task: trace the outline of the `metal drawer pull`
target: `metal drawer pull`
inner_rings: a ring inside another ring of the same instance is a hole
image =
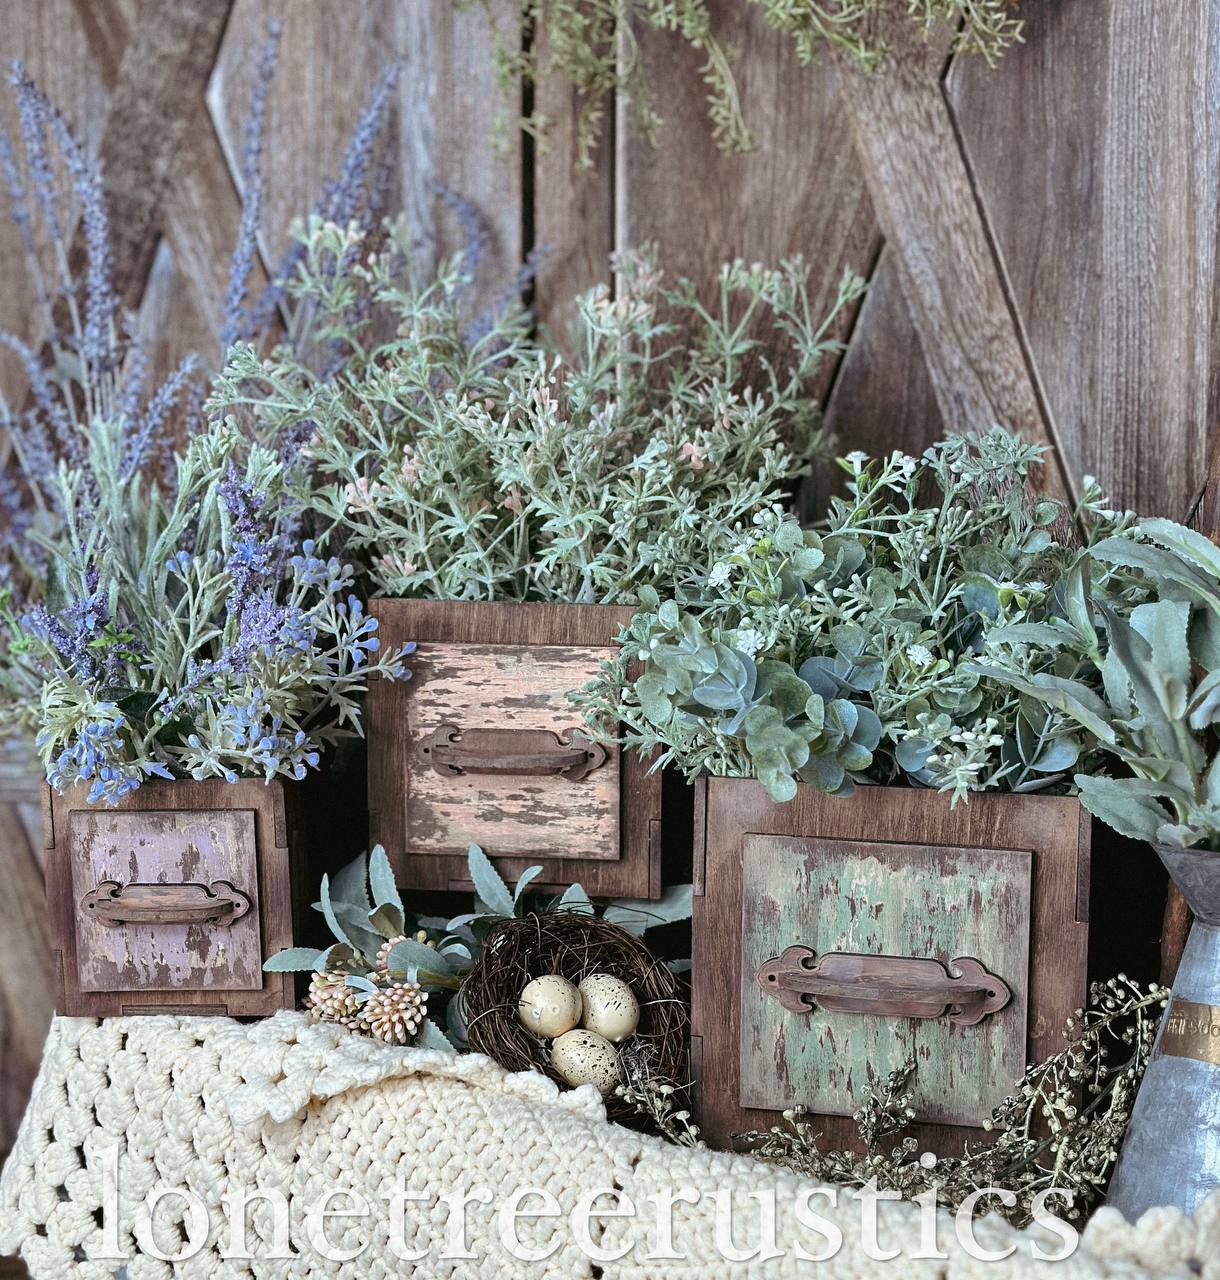
[[[755,980],[762,991],[795,1014],[808,1014],[818,1007],[828,1012],[849,1012],[891,1017],[934,1018],[945,1017],[956,1025],[969,1026],[1004,1008],[1012,998],[1008,986],[974,958],[957,958],[947,967],[936,959],[881,956],[830,952],[817,959],[813,949],[796,944],[785,949],[779,957],[768,960],[756,971]]]
[[[125,885],[117,881],[104,880],[83,896],[80,906],[83,911],[90,912],[99,923],[109,927],[125,924],[183,924],[212,923],[228,925],[245,915],[251,907],[249,898],[227,881],[218,880],[206,885],[198,883],[165,884],[133,882]]]
[[[528,776],[559,776],[573,782],[579,781],[605,762],[607,753],[604,747],[587,739],[575,728],[559,733],[545,730],[477,728],[465,730],[446,722],[424,738],[419,747],[420,755],[439,775],[450,777],[471,774],[490,774]]]

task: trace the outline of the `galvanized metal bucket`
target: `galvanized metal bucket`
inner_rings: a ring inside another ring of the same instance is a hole
[[[1189,1213],[1220,1188],[1220,852],[1158,847],[1158,853],[1196,916],[1136,1104],[1106,1201],[1133,1222],[1148,1208],[1174,1205]]]

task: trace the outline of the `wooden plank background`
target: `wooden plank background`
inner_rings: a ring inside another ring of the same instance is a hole
[[[192,347],[212,358],[241,198],[235,160],[262,34],[270,17],[284,19],[280,64],[270,103],[267,254],[282,246],[288,218],[307,209],[340,154],[378,71],[401,57],[395,116],[399,195],[421,237],[439,253],[455,247],[458,231],[431,195],[438,181],[477,204],[491,232],[491,277],[508,278],[536,242],[552,247],[535,292],[541,320],[562,327],[572,292],[606,276],[610,251],[654,240],[667,270],[707,276],[725,256],[768,261],[799,250],[813,263],[817,295],[828,299],[845,266],[870,276],[873,288],[843,329],[850,349],[824,373],[827,415],[846,447],[918,449],[943,431],[1004,421],[1060,447],[1051,489],[1073,492],[1086,472],[1100,476],[1117,503],[1185,519],[1202,489],[1218,362],[1214,294],[1220,142],[1220,0],[1021,0],[1027,40],[990,72],[978,59],[948,57],[939,35],[926,45],[894,24],[895,65],[885,78],[865,78],[829,59],[804,68],[752,5],[712,0],[715,30],[738,49],[743,107],[762,144],[749,156],[721,156],[710,141],[696,59],[672,37],[648,33],[641,42],[668,120],[655,151],[631,134],[618,103],[591,175],[574,171],[573,98],[563,85],[542,84],[538,100],[558,123],[550,150],[493,145],[488,131],[501,106],[490,80],[491,42],[481,16],[430,0],[0,0],[0,53],[22,59],[104,161],[121,234],[120,285],[165,368]],[[0,922],[0,1150],[17,1124],[47,1021],[40,843],[22,779],[3,779],[0,858],[18,909]],[[0,324],[37,340],[15,232],[0,224]],[[499,0],[504,30],[512,31],[513,0]]]

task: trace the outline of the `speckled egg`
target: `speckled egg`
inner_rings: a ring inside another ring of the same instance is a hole
[[[550,974],[538,977],[527,984],[520,996],[518,1006],[518,1017],[526,1028],[537,1035],[549,1038],[563,1035],[579,1025],[582,1012],[582,998],[577,988],[560,975]]]
[[[609,974],[597,973],[587,977],[580,983],[578,988],[582,1001],[582,1027],[595,1033],[616,1044],[625,1041],[635,1032],[639,1022],[640,1013],[638,1001],[627,983]]]
[[[570,1031],[556,1039],[551,1048],[550,1061],[562,1078],[575,1087],[591,1082],[602,1094],[610,1092],[621,1079],[621,1068],[617,1051],[609,1041],[592,1031],[581,1029]]]

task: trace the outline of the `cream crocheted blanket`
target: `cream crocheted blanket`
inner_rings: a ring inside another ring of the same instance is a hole
[[[0,1185],[0,1254],[20,1252],[36,1280],[172,1277],[546,1277],[648,1280],[769,1276],[958,1278],[1041,1274],[1071,1278],[1154,1275],[1220,1279],[1220,1196],[1191,1220],[1172,1210],[1153,1211],[1134,1229],[1102,1209],[1066,1262],[1035,1263],[1031,1250],[1063,1251],[1054,1231],[1017,1232],[991,1217],[963,1244],[951,1215],[840,1191],[833,1207],[828,1193],[748,1158],[673,1147],[606,1122],[601,1101],[591,1087],[564,1093],[538,1074],[509,1074],[485,1058],[388,1047],[289,1012],[252,1025],[211,1018],[56,1019],[36,1088]],[[975,1256],[1008,1253],[1003,1263]]]

